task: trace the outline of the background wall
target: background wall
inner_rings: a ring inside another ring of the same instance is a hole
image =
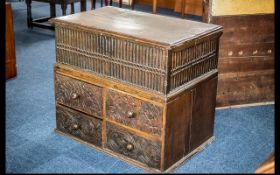
[[[221,25],[224,27],[224,32],[220,40],[219,60],[218,67],[219,74],[218,79],[217,106],[223,106],[242,105],[256,103],[265,103],[274,101],[274,35],[274,0],[211,0],[204,3],[207,14],[204,19],[205,22]]]

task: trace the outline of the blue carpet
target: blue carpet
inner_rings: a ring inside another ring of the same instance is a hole
[[[53,66],[55,62],[55,47],[53,31],[37,28],[29,30],[26,24],[26,7],[25,2],[14,2],[12,5],[14,25],[17,68],[17,77],[6,81],[6,172],[9,173],[145,173],[145,171],[139,168],[124,162],[77,142],[54,133],[55,123],[55,111]],[[263,105],[265,106],[248,107],[232,109],[216,110],[214,134],[216,140],[204,150],[176,169],[174,173],[252,173],[274,149],[274,105]],[[40,17],[49,15],[49,8],[48,4],[33,2],[33,18]],[[159,9],[157,13],[171,16],[180,17],[180,13],[175,13],[171,10],[163,9]],[[136,5],[136,9],[142,11],[151,12],[151,6],[146,6]],[[186,16],[194,20],[200,20],[199,17]],[[57,14],[60,15],[61,11],[59,6],[57,6]],[[75,4],[75,9],[79,12],[79,4]],[[70,14],[70,6],[66,12]],[[90,9],[90,2],[86,8]]]

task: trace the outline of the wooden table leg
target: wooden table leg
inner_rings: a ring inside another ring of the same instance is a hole
[[[72,2],[71,5],[71,14],[74,14],[75,12],[74,6],[74,2]]]
[[[133,11],[134,9],[134,5],[135,1],[133,0],[131,0],[131,7]]]
[[[32,19],[31,4],[32,0],[26,0],[27,10],[27,24],[28,28],[33,28],[32,23]]]
[[[66,11],[67,7],[66,0],[61,0],[61,4],[62,14],[64,17],[66,15]]]
[[[91,8],[92,10],[96,8],[96,0],[91,0]]]
[[[53,0],[51,1],[50,2],[50,14],[51,18],[57,17],[56,16],[56,14],[55,1]]]
[[[122,0],[119,0],[119,7],[122,8]]]
[[[185,15],[185,9],[186,1],[184,0],[182,0],[181,11],[181,15],[183,19]]]
[[[86,0],[81,0],[80,3],[80,11],[86,11]]]
[[[153,14],[156,14],[157,4],[157,0],[153,0]]]

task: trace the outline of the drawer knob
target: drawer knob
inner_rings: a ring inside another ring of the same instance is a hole
[[[128,151],[132,151],[134,148],[134,146],[130,143],[129,142],[126,146],[126,148]]]
[[[75,129],[75,130],[79,128],[79,125],[77,124],[73,124],[73,129]]]
[[[135,115],[135,113],[131,111],[128,111],[127,116],[128,114],[128,118],[133,118]]]
[[[76,93],[73,93],[71,96],[72,99],[76,99],[80,96]]]

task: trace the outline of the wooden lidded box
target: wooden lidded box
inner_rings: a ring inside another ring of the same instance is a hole
[[[217,70],[219,38],[223,32],[221,26],[139,12],[112,7],[104,7],[99,9],[53,19],[55,25],[56,47],[55,84],[56,113],[57,125],[56,131],[126,161],[142,167],[149,171],[163,172],[171,170],[184,160],[203,148],[213,140],[213,133],[217,83]]]

